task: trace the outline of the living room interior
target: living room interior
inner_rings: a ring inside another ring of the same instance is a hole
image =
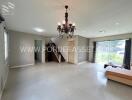
[[[131,21],[132,15],[131,11],[132,7],[132,0],[0,0],[0,100],[67,100],[65,99],[74,100],[85,100],[89,99],[94,100],[131,100],[132,96],[132,29],[132,25]]]

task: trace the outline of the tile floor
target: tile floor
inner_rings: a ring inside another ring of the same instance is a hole
[[[55,63],[51,62],[53,63],[40,64],[23,68],[11,69],[9,75],[7,84],[4,92],[2,98],[2,100],[132,100],[132,87],[131,87],[111,81],[107,81],[106,77],[104,75],[105,71],[101,65],[95,64],[86,63],[78,65],[74,65],[65,63],[57,64],[59,63]]]

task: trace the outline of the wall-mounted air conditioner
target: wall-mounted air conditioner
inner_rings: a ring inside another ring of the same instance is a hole
[[[0,13],[0,24],[2,21],[6,21],[5,20]]]

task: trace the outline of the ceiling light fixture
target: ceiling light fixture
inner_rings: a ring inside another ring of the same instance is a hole
[[[74,34],[75,28],[76,30],[75,23],[69,22],[68,17],[68,10],[67,12],[68,8],[68,5],[66,5],[65,8],[66,10],[65,15],[65,19],[66,20],[62,21],[62,25],[59,21],[57,28],[58,32],[59,32],[59,36],[62,37],[63,37],[64,34],[68,35],[67,36],[67,38],[72,38]]]
[[[34,28],[35,31],[40,32],[44,32],[44,29],[38,28]]]
[[[105,32],[104,30],[102,30],[98,32],[102,33],[106,33]]]

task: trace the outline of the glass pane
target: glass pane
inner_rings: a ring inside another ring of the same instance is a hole
[[[96,59],[95,57],[96,63],[98,63],[106,64],[111,63],[117,65],[123,65],[123,62],[125,50],[125,40],[116,40],[114,41],[109,41],[97,42],[96,53]]]
[[[109,59],[108,55],[109,49],[109,42],[107,41],[103,41],[105,42],[97,42],[96,55],[96,61],[95,59],[96,63],[102,63],[103,64],[108,63],[108,59]]]
[[[125,40],[117,40],[115,41],[110,41],[110,45],[109,58],[109,62],[110,62],[116,65],[123,65],[123,62],[125,50]]]

